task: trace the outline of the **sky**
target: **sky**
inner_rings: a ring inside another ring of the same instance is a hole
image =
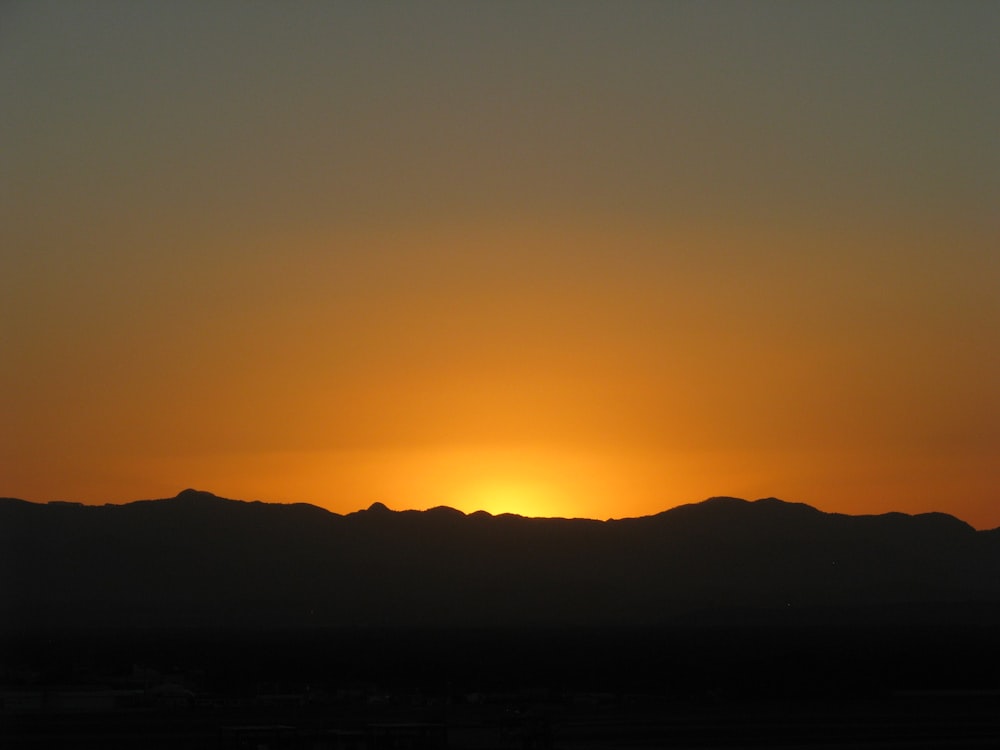
[[[234,498],[313,503],[343,514],[380,501],[395,509],[434,507],[604,519],[647,515],[712,496],[777,497],[837,513],[949,512],[980,528],[1000,527],[1000,4],[993,2],[512,2],[494,3],[54,2],[13,0],[0,11],[0,496],[98,503],[171,496],[187,486]]]

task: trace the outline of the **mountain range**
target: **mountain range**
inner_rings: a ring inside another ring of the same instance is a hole
[[[50,628],[163,627],[206,628],[648,626],[683,623],[909,622],[1000,620],[1000,530],[980,531],[947,514],[849,516],[771,498],[753,501],[719,497],[645,517],[615,520],[549,519],[461,512],[444,506],[424,511],[393,511],[378,503],[362,511],[341,516],[311,505],[236,501],[192,489],[171,498],[104,506],[0,500],[0,630],[28,632]]]

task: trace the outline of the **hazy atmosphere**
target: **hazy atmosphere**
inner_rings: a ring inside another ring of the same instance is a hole
[[[645,515],[715,495],[781,498],[848,513],[945,511],[983,529],[1000,521],[1000,3],[915,2],[585,2],[519,3],[5,2],[0,14],[0,496],[104,502],[171,496],[189,485],[234,498],[311,502],[341,513],[371,505],[604,518]]]

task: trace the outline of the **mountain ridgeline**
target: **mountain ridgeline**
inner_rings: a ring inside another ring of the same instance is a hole
[[[156,627],[202,628],[648,626],[676,624],[773,624],[807,622],[1000,621],[1000,532],[979,531],[945,514],[856,516],[824,513],[809,506],[768,499],[753,502],[717,497],[647,517],[607,521],[527,518],[481,512],[466,515],[451,508],[395,512],[380,504],[344,516],[312,506],[240,502],[188,489],[174,498],[101,506],[0,499],[0,630],[37,631],[52,628]]]

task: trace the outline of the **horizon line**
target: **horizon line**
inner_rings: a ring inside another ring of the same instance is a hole
[[[866,513],[856,514],[826,511],[804,502],[784,500],[773,496],[749,499],[725,495],[710,496],[701,500],[675,505],[647,515],[598,518],[579,516],[532,516],[511,512],[495,513],[482,509],[467,512],[444,504],[422,508],[392,508],[382,501],[374,501],[368,506],[344,513],[334,511],[313,502],[231,498],[216,494],[212,491],[187,487],[171,497],[149,498],[139,498],[118,502],[90,502],[60,499],[40,501],[14,497],[4,497],[0,499],[20,501],[34,505],[54,505],[92,507],[121,507],[138,503],[158,502],[197,497],[246,504],[308,506],[339,517],[345,517],[361,513],[382,512],[397,514],[442,511],[457,513],[463,517],[486,516],[493,518],[511,517],[532,520],[551,520],[605,522],[650,518],[681,509],[716,502],[732,502],[750,505],[765,503],[778,503],[785,506],[800,506],[827,516],[845,516],[855,518],[866,518],[886,516],[906,516],[912,518],[937,515],[950,517],[977,531],[992,531],[1000,527],[978,529],[959,517],[943,511],[932,511],[917,513],[909,513],[902,511],[889,511],[882,513]]]

